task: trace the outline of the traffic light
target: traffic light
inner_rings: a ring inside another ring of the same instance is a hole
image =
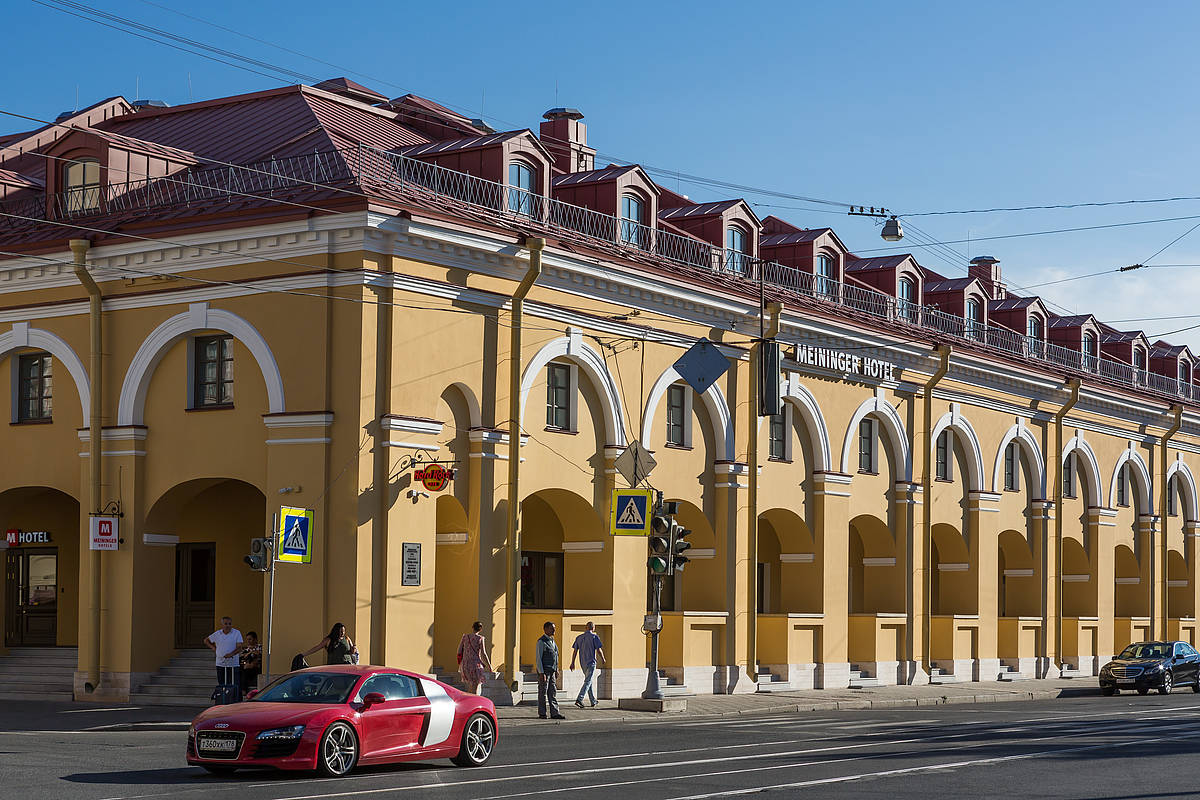
[[[651,521],[652,535],[648,538],[649,556],[647,563],[648,568],[652,574],[657,575],[669,574],[671,549],[670,542],[670,518],[662,515],[654,515]]]
[[[681,571],[689,560],[683,553],[692,547],[692,543],[685,539],[692,534],[692,531],[683,527],[673,520],[670,535],[670,560],[669,575]]]
[[[759,356],[758,360],[759,378],[759,416],[767,416],[778,415],[782,413],[781,381],[782,353],[779,343],[773,339],[759,340]]]
[[[271,570],[272,557],[271,550],[272,540],[269,538],[253,538],[251,541],[251,553],[244,557],[244,562],[256,571],[265,572]]]

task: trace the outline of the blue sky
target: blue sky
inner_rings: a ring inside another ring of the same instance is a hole
[[[977,3],[533,3],[275,2],[87,0],[94,7],[318,78],[346,75],[391,97],[414,91],[502,128],[536,127],[542,112],[555,105],[577,106],[586,114],[590,143],[605,156],[795,195],[891,208],[904,213],[1200,195],[1200,112],[1194,100],[1194,33],[1200,26],[1200,5],[1190,3],[1043,2]],[[27,0],[9,0],[8,60],[25,79],[7,83],[0,109],[43,118],[116,94],[181,103],[297,82],[267,78],[118,32]],[[1142,262],[1200,221],[1200,200],[1170,203],[987,214],[911,217],[903,247],[939,273],[958,276],[969,255],[994,254],[1011,284],[1028,285]],[[1111,320],[1199,313],[1200,267],[1179,266],[1109,275],[1037,289],[1054,304]],[[831,225],[856,253],[890,253],[872,222],[794,200],[740,191],[762,217],[772,212],[804,227]],[[1149,262],[1164,265],[1200,265],[1199,229]],[[1194,219],[1052,235],[989,240],[984,237],[1190,216]],[[1198,319],[1118,323],[1152,336],[1199,323]],[[660,177],[662,183],[701,201],[735,194]],[[204,24],[214,22],[304,54],[299,56]],[[936,249],[917,247],[918,230],[939,241],[973,240]],[[1171,335],[1171,339],[1200,349],[1200,331]],[[18,120],[0,117],[0,132],[29,127]]]

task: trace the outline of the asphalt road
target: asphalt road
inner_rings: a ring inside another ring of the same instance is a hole
[[[338,780],[258,772],[218,778],[182,763],[186,731],[152,721],[183,717],[187,712],[109,710],[10,703],[0,710],[0,798],[77,798],[119,800],[210,798],[282,800],[417,798],[538,798],[569,790],[571,798],[665,798],[676,800],[741,796],[763,792],[769,797],[859,798],[1001,797],[1074,798],[1176,798],[1200,796],[1200,696],[1183,690],[1170,695],[1099,697],[890,710],[723,717],[647,717],[646,721],[588,722],[577,709],[568,722],[504,722],[493,762],[481,769],[458,769],[445,762],[366,769]]]

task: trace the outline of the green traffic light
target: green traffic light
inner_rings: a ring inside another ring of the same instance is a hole
[[[656,574],[666,574],[668,568],[668,564],[665,558],[657,556],[652,556],[647,560],[647,565],[651,573]]]

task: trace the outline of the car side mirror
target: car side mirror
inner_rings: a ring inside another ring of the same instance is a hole
[[[259,693],[259,689],[250,689],[246,695],[246,699],[251,699]]]
[[[368,708],[373,705],[385,702],[385,696],[379,692],[372,692],[365,695],[362,701],[364,706]]]

